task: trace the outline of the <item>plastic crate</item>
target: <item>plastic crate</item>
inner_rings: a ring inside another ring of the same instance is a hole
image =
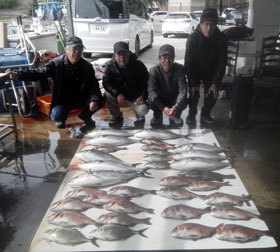
[[[50,112],[51,103],[52,97],[52,95],[47,95],[45,96],[40,96],[36,98],[37,102],[37,104],[39,111],[43,113],[48,116],[49,116]]]

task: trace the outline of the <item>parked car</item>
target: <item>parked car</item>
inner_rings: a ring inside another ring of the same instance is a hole
[[[199,11],[194,11],[192,12],[195,16],[197,19],[198,20],[200,20],[200,18],[202,14],[203,11],[201,10],[197,10]]]
[[[168,12],[166,11],[155,11],[150,14],[150,21],[152,22],[155,34],[156,33],[161,33],[162,31],[162,25],[164,18],[166,18],[168,14]]]
[[[223,19],[224,17],[226,21],[226,24],[233,24],[233,25],[237,24],[241,24],[243,20],[242,19],[242,13],[237,10],[234,8],[227,8],[223,11],[222,15]]]
[[[186,36],[191,34],[192,33],[199,22],[194,15],[189,12],[172,12],[168,14],[168,16],[163,20],[162,31],[163,37],[168,37],[168,35],[182,35]]]

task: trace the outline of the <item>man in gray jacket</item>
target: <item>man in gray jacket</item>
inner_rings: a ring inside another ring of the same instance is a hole
[[[187,107],[187,86],[185,73],[184,66],[178,63],[174,63],[175,53],[174,47],[168,44],[160,46],[159,53],[159,64],[150,69],[150,72],[148,84],[148,102],[150,107],[153,112],[153,117],[151,121],[151,126],[154,128],[161,128],[163,125],[163,113],[169,118],[169,123],[170,127],[175,128],[182,127],[183,123],[181,116],[182,111]]]

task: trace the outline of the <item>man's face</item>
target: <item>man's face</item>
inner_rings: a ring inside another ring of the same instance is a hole
[[[161,66],[165,72],[169,72],[171,69],[173,65],[174,61],[174,56],[170,55],[164,55],[159,57],[159,62]]]
[[[129,61],[129,52],[125,51],[121,51],[119,52],[114,54],[114,57],[116,61],[118,64],[119,68],[126,68],[127,65]]]
[[[83,48],[82,46],[76,46],[74,47],[67,47],[67,54],[69,61],[73,64],[75,64],[82,58]]]
[[[206,21],[200,24],[200,26],[201,30],[203,34],[206,38],[210,38],[213,35],[216,25],[213,21]]]

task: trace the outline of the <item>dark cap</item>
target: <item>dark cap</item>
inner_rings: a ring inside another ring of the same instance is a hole
[[[216,9],[212,8],[208,8],[208,9],[203,10],[203,12],[200,18],[200,23],[202,23],[206,21],[211,21],[215,23],[216,25],[218,22],[218,13]]]
[[[66,46],[73,47],[80,46],[84,48],[85,48],[82,41],[79,37],[73,36],[69,38],[66,43]]]
[[[114,44],[114,53],[118,53],[122,51],[129,52],[129,48],[128,43],[121,41],[117,42]]]
[[[169,44],[164,44],[166,45],[162,45],[159,50],[159,56],[167,55],[171,55],[171,56],[175,57],[175,50],[173,46]]]

